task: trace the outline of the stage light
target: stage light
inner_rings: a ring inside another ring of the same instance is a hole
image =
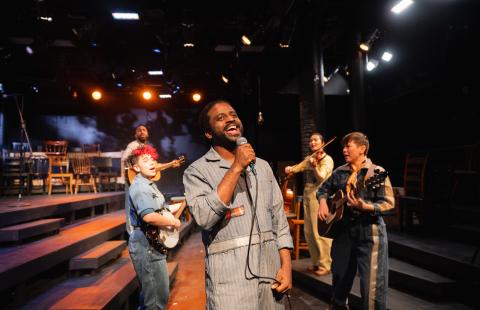
[[[382,56],[381,59],[384,61],[388,62],[393,58],[393,54],[387,51],[385,51]]]
[[[287,43],[279,43],[279,47],[282,48],[289,48],[289,44]]]
[[[242,35],[241,40],[244,45],[251,45],[251,41],[246,35]]]
[[[379,29],[377,27],[371,34],[368,38],[369,39],[365,41],[360,44],[359,47],[362,51],[367,52],[371,49],[373,42],[377,40],[380,36],[381,34]]]
[[[152,97],[152,93],[149,91],[144,91],[142,94],[143,99],[147,100],[147,101],[151,99]]]
[[[187,48],[193,48],[195,46],[194,43],[188,42],[186,43],[184,43],[183,46]]]
[[[53,20],[53,18],[51,17],[44,16],[40,16],[39,19],[43,21],[52,22]]]
[[[391,8],[391,12],[396,13],[394,14],[399,14],[402,12],[411,5],[413,4],[413,1],[411,0],[401,0],[401,1],[396,4],[396,5]]]
[[[224,83],[227,84],[229,83],[229,79],[224,75],[221,75],[221,78]]]
[[[199,102],[202,98],[201,94],[197,92],[196,92],[192,94],[192,100],[195,102]]]
[[[161,52],[162,51],[158,48],[154,48],[152,51],[155,53],[160,54]]]
[[[27,54],[32,55],[34,54],[34,51],[33,50],[30,46],[26,46],[25,49],[27,53]]]
[[[36,93],[40,92],[39,91],[38,87],[34,85],[33,87],[32,85],[32,90]]]
[[[114,19],[121,20],[139,20],[139,15],[138,13],[130,12],[113,12],[112,15]]]
[[[366,67],[367,71],[371,71],[375,69],[378,65],[378,60],[374,59],[372,59],[368,61]]]
[[[173,90],[173,94],[175,94],[179,92],[180,90],[180,86],[176,85]]]
[[[96,90],[92,92],[91,95],[92,98],[97,101],[101,99],[102,98],[102,94],[101,91],[97,90]]]
[[[121,82],[117,83],[116,82],[116,86],[120,88],[122,88],[124,86],[123,83],[119,83]]]
[[[164,99],[168,99],[172,98],[172,95],[170,94],[159,94],[159,98]]]
[[[163,75],[163,70],[150,70],[152,71],[148,71],[148,74],[153,76],[156,75]]]
[[[368,52],[370,48],[368,44],[366,43],[361,43],[359,46],[359,48],[363,51]]]

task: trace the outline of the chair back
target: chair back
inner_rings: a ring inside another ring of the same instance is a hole
[[[55,140],[57,141],[51,140],[46,140],[48,141],[44,141],[44,149],[47,156],[55,155],[58,156],[66,155],[68,146],[68,141],[64,140]]]
[[[89,157],[86,153],[78,152],[76,153],[71,153],[70,152],[69,157],[72,161],[72,166],[74,174],[78,174],[82,175],[87,174],[91,174],[92,167],[90,158]]]
[[[99,156],[101,152],[100,149],[100,144],[83,144],[83,146],[82,148],[84,153],[87,153],[90,157]]]
[[[429,153],[408,153],[406,156],[404,174],[404,187],[405,195],[410,196],[423,197],[425,188],[425,177]]]
[[[68,141],[64,140],[60,140],[56,141],[52,140],[44,141],[44,149],[49,161],[48,173],[52,173],[55,168],[59,168],[62,173],[64,167],[67,173],[69,169],[69,160],[67,154],[68,145]]]

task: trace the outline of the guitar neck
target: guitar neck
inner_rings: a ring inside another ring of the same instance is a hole
[[[157,164],[157,168],[156,166],[157,171],[161,171],[172,167],[175,163],[175,160],[172,161],[166,164]]]
[[[186,206],[186,203],[182,203],[182,205],[176,212],[174,216],[177,220],[180,217],[184,210]]]

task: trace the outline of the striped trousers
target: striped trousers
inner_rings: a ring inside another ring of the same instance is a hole
[[[332,258],[333,303],[338,306],[343,306],[347,303],[347,299],[353,284],[353,282],[358,270],[362,300],[362,309],[386,309],[386,298],[388,287],[388,244],[386,228],[382,217],[367,215],[355,220],[345,219],[344,228],[338,230],[338,234],[333,241],[331,254]]]
[[[276,310],[285,309],[283,294],[275,294],[271,288],[273,280],[265,279],[246,279],[245,272],[248,246],[243,246],[223,252],[207,255],[205,259],[206,271],[206,308],[220,310],[226,309],[231,310]],[[251,245],[249,262],[250,268],[253,274],[266,277],[275,278],[277,272],[280,267],[280,259],[276,242],[272,240],[257,244]],[[253,275],[247,271],[247,278]]]

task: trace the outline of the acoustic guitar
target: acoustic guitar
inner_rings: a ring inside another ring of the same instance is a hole
[[[343,218],[344,208],[347,201],[347,195],[340,189],[327,199],[327,204],[329,209],[330,215],[324,220],[318,220],[318,231],[320,236],[331,238],[333,237],[333,233],[332,226],[337,222]],[[379,188],[384,182],[388,175],[388,171],[381,171],[375,170],[375,174],[363,182],[363,180],[358,180],[354,189],[353,189],[356,196],[361,190],[365,189],[368,191],[373,191]]]
[[[180,156],[180,157],[166,164],[157,164],[157,169],[156,167],[157,172],[155,176],[151,180],[156,181],[160,180],[161,176],[161,171],[173,167],[176,163],[181,164],[185,162],[185,156]],[[133,184],[134,179],[137,173],[133,168],[128,168],[127,174],[129,183],[130,185]]]
[[[152,225],[147,225],[146,232],[146,236],[152,246],[153,247],[161,252],[164,248],[169,249],[173,248],[178,244],[179,238],[179,230],[174,228],[170,229],[165,229]],[[179,203],[170,205],[171,208],[176,209],[175,205],[178,207],[178,211],[175,211],[175,216],[169,211],[165,209],[156,211],[163,216],[172,219],[178,219],[182,213],[186,206],[186,202],[184,201]]]

